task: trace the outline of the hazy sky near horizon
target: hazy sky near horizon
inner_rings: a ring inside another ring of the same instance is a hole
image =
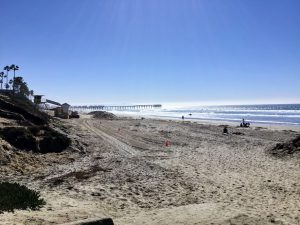
[[[20,68],[19,75],[23,76],[35,93],[44,94],[49,99],[77,104],[101,103],[182,102],[277,103],[300,103],[300,0],[292,0],[145,0],[0,0],[1,15],[0,24],[0,67],[10,64],[17,64]]]

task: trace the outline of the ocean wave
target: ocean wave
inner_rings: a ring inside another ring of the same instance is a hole
[[[275,115],[271,114],[248,114],[250,113],[246,114],[233,114],[225,113],[227,114],[221,113],[210,113],[206,115],[228,116],[236,116],[240,118],[251,117],[271,117],[284,118],[282,117],[291,118],[299,118],[300,120],[300,114],[298,115],[281,115],[273,114]],[[204,113],[202,114],[191,114],[194,116],[205,115]]]
[[[180,119],[182,115],[188,120],[211,120],[222,121],[239,122],[243,118],[250,122],[255,123],[278,124],[296,125],[300,125],[300,104],[296,105],[289,105],[263,106],[258,107],[254,107],[246,106],[248,107],[247,111],[244,106],[240,107],[196,107],[176,109],[148,109],[130,110],[124,111],[120,110],[114,110],[113,113],[118,113],[130,115],[149,116],[154,117],[169,118]],[[276,108],[280,110],[266,110],[267,107],[272,108]],[[191,116],[188,114],[192,114]]]
[[[206,112],[206,113],[210,112],[219,113],[223,112],[224,113],[255,113],[274,114],[283,114],[281,115],[290,114],[299,114],[300,116],[300,110],[272,110],[274,111],[266,110],[224,110],[218,109],[214,110],[210,109],[203,109],[191,110],[187,109],[175,110],[169,110],[165,109],[160,111],[167,112],[178,112],[185,113],[183,112],[192,113],[201,113]]]
[[[226,118],[208,117],[201,117],[197,118],[186,118],[184,119],[189,120],[198,121],[196,120],[203,121],[215,121],[234,122],[241,122],[241,119],[235,118]],[[273,124],[290,125],[300,125],[300,122],[289,122],[281,121],[263,120],[247,120],[247,122],[254,123],[269,124]],[[165,118],[176,119],[180,119],[180,117],[176,116],[158,115],[152,115],[152,117],[159,118]]]

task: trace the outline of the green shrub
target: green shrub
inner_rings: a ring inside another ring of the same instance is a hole
[[[4,212],[5,211],[12,212],[17,209],[25,210],[26,209],[36,210],[42,207],[45,203],[44,199],[40,198],[40,196],[39,192],[32,190],[28,189],[26,186],[15,183],[4,182],[0,183],[0,213]]]
[[[27,120],[34,124],[39,125],[48,124],[49,120],[49,116],[45,113],[38,110],[32,102],[25,97],[24,96],[8,95],[10,94],[6,95],[6,98],[2,97],[0,97],[0,105],[3,110],[16,113],[21,115]]]

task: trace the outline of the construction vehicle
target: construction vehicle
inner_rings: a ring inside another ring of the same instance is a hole
[[[70,116],[69,114],[69,118],[80,118],[78,111],[71,111]]]

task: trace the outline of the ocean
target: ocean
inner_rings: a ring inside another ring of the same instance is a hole
[[[236,122],[239,124],[244,117],[246,122],[250,122],[252,124],[258,124],[289,125],[300,126],[300,104],[266,104],[264,105],[234,105],[212,106],[199,106],[179,107],[181,106],[173,107],[164,107],[164,106],[160,109],[146,109],[138,110],[116,111],[110,111],[116,114],[121,114],[137,116],[142,116],[155,118],[176,119],[181,119],[184,115],[185,120],[194,121],[200,120],[213,121]]]

